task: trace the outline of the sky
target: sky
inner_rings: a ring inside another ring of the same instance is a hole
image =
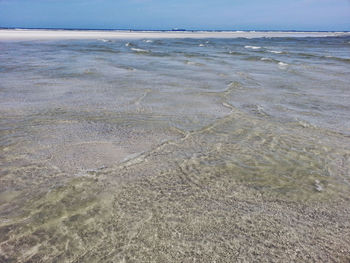
[[[350,0],[0,0],[0,27],[49,28],[132,29],[146,29],[163,30],[177,28],[207,30],[328,30],[339,31],[350,30]]]

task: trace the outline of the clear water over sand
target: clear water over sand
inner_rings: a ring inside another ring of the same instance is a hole
[[[141,39],[137,40],[107,39],[0,42],[0,262],[227,262],[264,259],[274,261],[326,261],[347,262],[350,258],[350,36],[319,38],[195,39]]]

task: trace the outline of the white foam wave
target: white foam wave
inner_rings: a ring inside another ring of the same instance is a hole
[[[284,52],[280,51],[270,50],[272,51],[268,51],[268,52],[276,54],[281,54]]]
[[[132,45],[132,44],[128,42],[128,43],[125,44],[126,47],[128,47]]]
[[[144,40],[144,42],[148,43],[152,43],[154,41],[152,40]]]
[[[289,66],[288,64],[283,62],[279,62],[278,65],[281,69],[284,69]]]
[[[150,51],[138,48],[132,48],[130,49],[136,52],[142,52],[147,53]]]
[[[103,39],[98,39],[99,41],[106,42],[111,42],[111,40]]]
[[[257,50],[262,48],[258,46],[248,46],[249,45],[245,46],[246,49],[250,49]]]
[[[202,44],[199,44],[199,47],[204,47],[206,45]]]
[[[259,60],[266,61],[271,61],[271,59],[270,58],[266,58],[264,57]]]

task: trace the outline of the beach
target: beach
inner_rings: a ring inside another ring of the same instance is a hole
[[[348,262],[350,258],[350,66],[350,33],[332,32],[149,32],[48,30],[0,30],[0,262],[251,262],[260,261],[283,262]]]
[[[196,39],[211,38],[251,38],[274,37],[321,37],[344,36],[349,35],[350,33],[346,32],[280,32],[244,31],[223,31],[219,32],[197,31],[185,31],[181,32],[175,31],[148,31],[104,30],[49,30],[41,29],[43,30],[27,29],[0,29],[0,40],[43,40],[76,39],[94,39],[98,38],[121,39],[137,39],[150,38],[154,39],[161,38],[192,38]]]

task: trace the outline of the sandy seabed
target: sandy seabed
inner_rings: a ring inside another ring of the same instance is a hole
[[[267,39],[271,37],[340,36],[344,33],[246,32],[159,32],[0,30],[0,262],[265,262],[350,262],[350,140],[349,87],[349,38]]]

